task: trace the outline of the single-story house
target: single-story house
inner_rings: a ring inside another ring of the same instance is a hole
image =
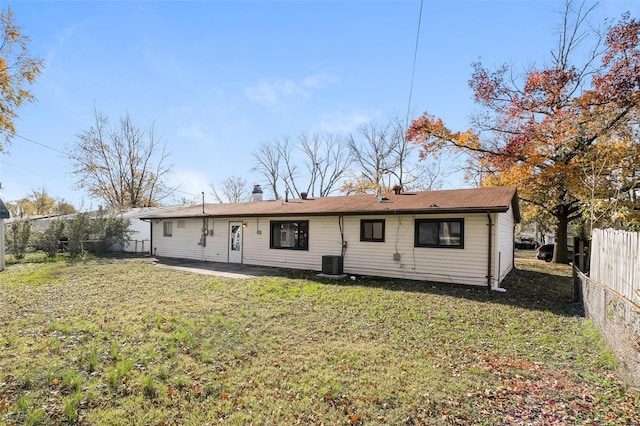
[[[10,213],[5,205],[0,198],[0,271],[4,271],[6,259],[5,256],[5,237],[4,220],[10,218]]]
[[[152,212],[142,218],[150,221],[152,254],[156,256],[320,271],[330,274],[340,273],[467,284],[496,288],[514,266],[514,240],[515,224],[521,220],[516,187],[489,187],[483,188],[404,193],[400,189],[385,195],[358,195],[314,198],[288,199],[262,201],[259,187],[253,201],[243,203],[198,205]]]

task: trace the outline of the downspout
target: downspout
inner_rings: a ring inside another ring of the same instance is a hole
[[[347,245],[344,239],[344,219],[343,215],[338,217],[338,222],[341,238],[341,257],[345,257]]]
[[[492,225],[493,227],[492,221],[491,214],[488,210],[487,215],[488,225],[488,239],[487,262],[487,290],[491,290],[492,286],[491,282],[491,278],[492,248]]]

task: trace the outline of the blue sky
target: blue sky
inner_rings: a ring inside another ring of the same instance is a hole
[[[18,23],[31,38],[30,51],[44,60],[46,69],[32,88],[38,102],[23,106],[15,126],[18,136],[0,157],[0,198],[10,201],[26,196],[31,190],[45,186],[50,195],[63,198],[84,209],[100,204],[74,188],[75,178],[64,155],[77,134],[89,128],[94,107],[115,119],[127,113],[142,129],[154,125],[155,132],[167,145],[175,169],[169,183],[180,187],[179,197],[192,198],[231,175],[245,177],[250,184],[261,182],[251,171],[251,152],[262,142],[315,130],[347,134],[368,121],[387,122],[394,113],[404,117],[407,113],[420,1],[322,1],[142,1],[67,2],[49,1],[0,1],[1,8],[11,7]],[[466,129],[475,109],[467,83],[471,73],[471,63],[479,59],[490,68],[512,62],[517,68],[544,63],[556,42],[562,1],[424,1],[411,109],[414,116],[426,111],[442,118],[453,129]],[[640,1],[604,1],[590,20],[600,25],[605,17],[618,18],[625,10],[640,16]],[[450,175],[443,187],[459,187],[465,185],[460,175]]]

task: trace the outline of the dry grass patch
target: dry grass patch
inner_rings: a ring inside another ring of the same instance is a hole
[[[472,287],[383,280],[363,280],[338,283],[318,280],[313,275],[232,280],[157,268],[144,260],[104,260],[11,265],[0,277],[0,422],[8,424],[238,424],[618,424],[640,423],[635,407],[640,401],[637,396],[626,392],[615,372],[615,362],[589,321],[574,315],[567,269],[533,271],[545,265],[522,260],[527,270],[516,271],[504,285],[509,291],[503,295]]]

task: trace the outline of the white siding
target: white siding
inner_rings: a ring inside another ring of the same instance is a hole
[[[129,218],[130,224],[128,229],[131,233],[129,239],[121,244],[121,243],[112,244],[109,248],[110,251],[121,252],[119,251],[138,253],[151,253],[150,240],[150,223],[137,218]]]
[[[344,272],[350,274],[378,276],[487,286],[488,236],[486,213],[475,214],[367,216],[345,216],[343,220],[344,241],[347,245],[344,260]],[[243,218],[208,219],[208,234],[205,248],[198,244],[203,224],[202,219],[185,219],[185,228],[178,228],[175,219],[172,237],[162,237],[162,221],[152,221],[154,254],[160,256],[222,262],[228,262],[228,236],[229,222],[242,222],[246,224],[243,234],[243,263],[247,264],[321,271],[322,255],[341,255],[341,236],[338,216]],[[464,249],[414,247],[414,221],[421,218],[436,219],[464,219]],[[498,251],[500,254],[500,281],[513,266],[513,216],[510,212],[491,215],[494,222],[493,233],[492,275],[497,276]],[[307,250],[270,249],[269,244],[270,220],[287,221],[309,221],[309,245]],[[360,219],[385,219],[385,242],[360,242]],[[400,260],[393,260],[396,252]]]
[[[497,233],[496,248],[494,259],[494,281],[498,277],[498,285],[504,278],[514,267],[514,228],[515,222],[513,214],[513,209],[510,207],[506,213],[496,214],[497,219],[496,228]]]
[[[157,256],[201,260],[213,260],[206,257],[205,249],[208,247],[203,247],[197,243],[199,243],[202,230],[202,219],[185,219],[185,228],[177,228],[177,220],[152,221],[152,254]],[[172,236],[163,236],[163,222],[172,222]],[[209,245],[209,239],[207,239],[207,246]]]
[[[404,215],[385,217],[385,242],[361,242],[359,237],[360,219],[375,218],[371,216],[349,217],[345,219],[345,239],[349,242],[344,262],[345,273],[382,276],[411,279],[480,285],[486,285],[487,257],[487,222],[486,215],[454,215]],[[464,249],[414,247],[415,220],[420,218],[437,219],[464,219]],[[399,260],[394,260],[394,253],[399,253]]]
[[[341,242],[338,221],[338,217],[309,217],[296,217],[261,218],[258,220],[254,219],[244,220],[247,224],[244,235],[243,262],[249,264],[318,271],[322,269],[322,255],[341,255]],[[309,232],[308,250],[270,249],[270,220],[285,221],[309,221]]]

